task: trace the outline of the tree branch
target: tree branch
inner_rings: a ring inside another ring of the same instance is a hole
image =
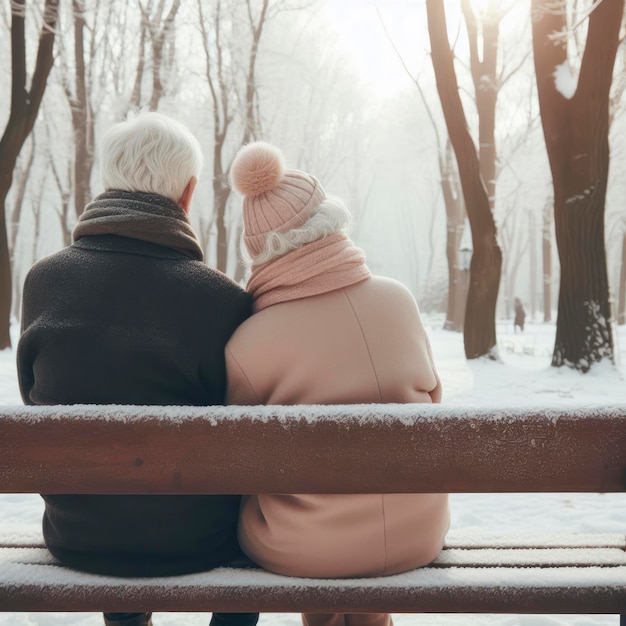
[[[27,99],[26,86],[26,57],[25,34],[25,5],[24,0],[13,0],[11,4],[11,11],[12,15],[11,28],[12,70],[11,114],[24,108]]]

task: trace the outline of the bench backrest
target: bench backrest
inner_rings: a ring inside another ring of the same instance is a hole
[[[4,493],[116,493],[121,494],[274,493],[532,492],[537,491],[613,492],[626,491],[626,406],[567,408],[452,407],[443,405],[377,405],[262,407],[154,407],[112,406],[0,407],[0,490]]]

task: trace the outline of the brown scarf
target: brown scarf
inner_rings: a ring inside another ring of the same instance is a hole
[[[116,190],[108,190],[98,196],[89,204],[79,218],[73,232],[74,242],[84,236],[113,234],[145,241],[174,249],[196,260],[203,261],[203,253],[196,235],[192,228],[188,217],[180,206],[171,200],[157,194]]]
[[[359,248],[344,234],[336,233],[291,251],[278,258],[258,266],[254,266],[246,288],[254,297],[254,310],[257,311],[277,303],[317,295],[352,285],[367,279],[371,274],[365,263],[365,253]]]

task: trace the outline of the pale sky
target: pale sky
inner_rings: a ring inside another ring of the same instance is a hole
[[[347,52],[354,60],[363,77],[371,86],[380,90],[380,95],[391,94],[411,85],[411,81],[401,63],[390,40],[390,36],[413,75],[417,74],[424,62],[425,54],[429,46],[425,27],[423,3],[412,0],[327,0],[327,10],[342,36]],[[387,35],[381,21],[381,16],[389,35]]]
[[[428,53],[430,48],[426,20],[425,0],[326,0],[327,11],[342,36],[346,52],[354,61],[364,79],[372,86],[379,89],[381,95],[387,93],[391,95],[412,84],[399,58],[398,52],[414,77],[423,71],[430,71]],[[460,46],[466,45],[466,32],[464,27],[459,28],[461,13],[459,0],[445,0],[447,25],[451,40],[457,39]],[[527,2],[517,3],[511,0],[500,3],[517,10],[510,12],[501,25],[501,32],[506,33],[518,29],[528,10]],[[491,0],[471,0],[477,13],[486,9]]]

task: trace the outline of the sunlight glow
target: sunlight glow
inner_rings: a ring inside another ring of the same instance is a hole
[[[347,60],[353,63],[363,79],[379,97],[392,96],[404,89],[412,88],[413,80],[424,72],[429,63],[428,56],[429,47],[425,3],[403,0],[326,0],[326,8],[329,19],[337,30],[337,44],[343,47]],[[461,8],[461,0],[445,0],[447,25],[450,39],[464,44],[466,36]],[[515,4],[515,0],[469,0],[479,24],[491,14],[508,11]]]
[[[412,84],[411,76],[417,75],[426,55],[427,37],[424,8],[418,3],[408,3],[401,0],[387,0],[383,2],[370,2],[362,0],[326,0],[329,17],[337,29],[347,55],[354,63],[361,76],[374,90],[380,97],[391,96]],[[399,56],[400,54],[407,68],[405,69]]]
[[[489,7],[493,2],[493,0],[470,0],[470,2],[474,9],[478,11],[483,12],[489,8]]]
[[[501,9],[502,2],[499,0],[469,0],[476,14],[481,15],[485,15],[490,12],[494,12]]]

